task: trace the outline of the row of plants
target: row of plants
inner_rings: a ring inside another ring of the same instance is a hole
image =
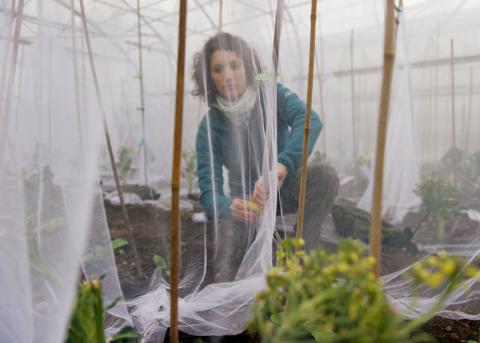
[[[184,150],[182,153],[182,168],[181,175],[187,187],[188,193],[191,194],[195,191],[197,187],[196,172],[196,154],[194,150]],[[122,145],[119,149],[117,154],[116,163],[121,184],[125,184],[127,181],[134,164],[134,160],[135,151],[131,146],[127,145]]]
[[[407,321],[390,306],[382,289],[381,281],[373,275],[372,269],[374,261],[372,257],[366,255],[364,244],[353,240],[346,240],[341,243],[338,252],[333,254],[321,249],[317,249],[307,253],[302,249],[304,242],[300,240],[290,239],[281,242],[277,251],[277,265],[266,274],[267,288],[257,295],[252,311],[253,316],[249,324],[249,331],[260,336],[263,342],[427,342],[433,340],[418,329],[440,309],[454,289],[467,279],[472,278],[480,279],[479,269],[467,264],[461,258],[451,257],[442,252],[431,256],[415,264],[406,277],[412,284],[412,289],[421,286],[436,290],[439,295],[435,304],[424,314],[411,321]],[[83,282],[80,286],[68,333],[67,342],[75,343],[84,342],[135,342],[139,337],[132,328],[126,328],[113,337],[104,337],[104,320],[107,310],[115,305],[115,302],[104,309],[101,291],[101,281],[96,279]],[[165,261],[160,257],[157,267],[162,269],[166,268]]]

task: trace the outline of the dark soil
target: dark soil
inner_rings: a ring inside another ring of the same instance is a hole
[[[435,317],[423,326],[423,330],[435,338],[439,343],[456,342],[480,342],[480,321],[460,320],[453,320],[440,317]]]
[[[183,332],[179,332],[179,341],[182,343],[203,343],[201,342],[210,343],[260,343],[261,339],[256,335],[252,335],[247,332],[244,332],[238,335],[232,336],[210,337],[201,337],[189,335]],[[170,342],[169,335],[169,331],[167,330],[166,336],[164,342],[166,343]]]
[[[156,268],[153,259],[154,254],[162,256],[169,266],[168,250],[170,239],[170,210],[148,203],[138,205],[127,205],[128,212],[141,265],[144,275],[139,278],[135,265],[135,261],[131,242],[127,247],[116,253],[116,261],[120,280],[125,296],[129,298],[148,291],[149,285]],[[435,317],[423,326],[422,330],[432,336],[440,342],[480,342],[480,321],[456,320]],[[201,257],[192,255],[203,254],[203,223],[194,223],[191,218],[192,210],[188,209],[181,212],[181,224],[183,235],[181,239],[181,255],[185,257],[181,264],[183,275],[188,268],[187,260],[192,257],[198,261]],[[421,252],[415,255],[404,250],[383,251],[382,274],[384,274],[398,270],[411,264],[422,256]],[[112,239],[121,238],[131,241],[129,231],[125,228],[120,207],[105,202],[105,207]],[[198,337],[180,333],[180,342],[260,342],[259,338],[246,333],[234,336],[216,337]],[[471,223],[457,222],[447,226],[447,234],[458,234],[462,240],[462,230],[458,228],[465,228],[471,238],[471,230],[478,230],[478,227],[472,227]],[[429,228],[421,228],[417,234],[420,241],[426,242]],[[166,342],[169,341],[167,331]],[[195,246],[195,241],[201,242]],[[424,225],[429,226],[428,220]]]

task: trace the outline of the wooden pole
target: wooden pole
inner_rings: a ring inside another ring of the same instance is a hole
[[[101,114],[103,127],[110,161],[114,177],[116,188],[118,193],[124,219],[125,225],[129,234],[130,241],[135,260],[138,277],[143,277],[143,271],[141,267],[139,258],[133,233],[124,201],[123,194],[119,179],[114,156],[110,138],[106,115],[104,108],[103,102],[101,97],[99,85],[95,67],[86,18],[84,4],[84,0],[80,0],[81,14],[85,38],[91,70],[95,88],[97,101]]]
[[[179,211],[179,198],[181,165],[182,142],[183,120],[183,104],[184,84],[185,62],[186,19],[187,13],[187,0],[180,0],[179,23],[178,52],[175,111],[174,144],[172,174],[172,182],[171,186],[172,192],[172,203],[171,207],[172,213],[171,226],[171,248],[170,252],[171,262],[171,282],[170,299],[171,303],[170,310],[170,342],[174,343],[178,343],[178,294],[179,272]]]
[[[355,199],[356,197],[356,178],[358,173],[357,170],[357,160],[358,156],[357,147],[356,126],[355,91],[355,79],[354,68],[355,70],[354,61],[354,30],[351,30],[350,43],[350,70],[351,74],[350,78],[351,82],[351,107],[352,129],[352,161],[353,171],[352,194]]]
[[[144,177],[145,185],[149,186],[148,171],[147,148],[145,117],[144,85],[143,65],[142,44],[141,21],[140,4],[140,0],[137,0],[137,18],[139,55],[139,77],[140,95],[141,105],[140,109],[141,113],[143,146],[144,168]]]
[[[307,87],[307,95],[306,114],[304,127],[303,148],[301,170],[300,190],[299,195],[299,200],[296,224],[297,224],[296,238],[299,239],[303,238],[304,211],[305,205],[306,182],[307,178],[307,161],[309,153],[309,140],[311,113],[313,83],[314,63],[315,41],[316,18],[317,8],[317,0],[312,0],[311,5],[310,41],[309,50],[308,80]]]
[[[22,46],[20,56],[19,74],[18,77],[18,86],[17,91],[18,97],[15,115],[15,134],[18,134],[19,120],[19,110],[21,106],[20,105],[22,102],[22,90],[23,82],[22,84],[23,78],[23,72],[25,68],[24,58],[25,52],[25,48],[26,47]]]
[[[438,111],[439,105],[438,107],[439,90],[438,86],[439,74],[439,66],[436,62],[435,64],[434,83],[434,107],[433,116],[438,118]],[[439,46],[440,36],[438,30],[437,33],[436,38],[435,57],[435,61],[438,61],[439,57]],[[434,134],[431,132],[429,133],[430,137],[430,142],[431,152],[433,149],[436,145]],[[437,121],[438,120],[432,120],[432,125],[436,125]],[[434,150],[432,154],[435,154]]]
[[[452,143],[452,147],[456,147],[456,132],[455,105],[455,78],[454,55],[454,41],[452,38],[450,41],[450,53],[451,79],[451,125]]]
[[[218,32],[220,32],[222,31],[223,23],[223,0],[219,0],[219,17]]]
[[[277,0],[277,5],[275,21],[274,28],[273,54],[274,79],[276,80],[277,78],[278,69],[279,51],[281,31],[283,20],[284,0]]]
[[[52,91],[53,87],[52,64],[52,41],[50,37],[48,40],[49,51],[48,49],[48,55],[47,78],[47,84],[48,88],[47,92],[47,99],[48,105],[47,103],[48,119],[48,153],[49,151],[48,157],[49,161],[53,155],[52,135],[53,137],[52,127],[53,123],[52,119],[53,115],[52,110]]]
[[[9,115],[15,79],[18,56],[18,49],[19,45],[23,18],[24,0],[19,0],[15,21],[15,25],[13,35],[13,47],[10,62],[10,66],[5,85],[6,85],[5,96],[2,100],[3,95],[4,96],[2,88],[2,94],[0,94],[0,107],[0,116],[0,156],[4,156],[4,149],[8,139],[7,133],[9,124]],[[16,3],[12,0],[12,6]],[[13,6],[12,11],[16,10]]]
[[[370,234],[370,254],[375,258],[374,273],[378,278],[380,274],[380,260],[382,220],[381,216],[382,212],[383,177],[385,148],[387,139],[387,128],[390,104],[390,100],[391,88],[395,58],[395,28],[394,5],[394,0],[387,0],[385,19],[384,58],[384,63],[382,85],[377,131],[376,154],[372,209],[372,220]]]
[[[70,0],[71,12],[71,29],[73,56],[74,82],[75,100],[75,104],[77,124],[79,132],[79,141],[83,164],[85,165],[85,159],[86,157],[84,147],[82,126],[80,106],[79,84],[78,71],[77,48],[76,36],[75,9],[74,0]]]
[[[6,23],[5,47],[3,54],[3,62],[4,60],[2,71],[0,75],[0,114],[1,116],[4,108],[5,94],[6,83],[8,68],[9,65],[8,60],[10,55],[11,39],[12,31],[12,27],[15,21],[15,0],[11,0],[11,12],[10,19],[8,23]]]
[[[317,80],[319,89],[320,107],[320,114],[323,126],[322,141],[323,150],[325,157],[327,156],[326,135],[326,127],[325,129],[326,122],[325,101],[323,89],[323,80],[322,80],[324,69],[323,46],[323,41],[321,31],[319,28],[320,37],[319,35],[320,49],[320,62],[317,54],[315,52],[315,60],[317,68],[317,76],[318,74]]]
[[[452,148],[457,147],[456,140],[456,118],[455,107],[456,109],[455,100],[455,77],[454,54],[454,41],[452,38],[450,41],[450,54],[451,76],[451,126],[452,144]],[[457,185],[457,167],[455,164],[453,172],[453,184],[455,188]]]
[[[472,110],[473,87],[474,82],[473,71],[473,67],[470,67],[470,78],[469,91],[468,100],[467,119],[465,137],[465,153],[468,154],[469,148],[469,139],[471,122]]]
[[[276,12],[274,26],[274,31],[273,50],[272,55],[273,73],[273,77],[267,81],[275,92],[276,96],[277,79],[278,75],[279,63],[279,54],[281,31],[283,22],[284,4],[284,0],[277,0]],[[268,154],[268,170],[272,170],[274,162],[273,157],[274,157],[272,152],[273,150],[272,141],[268,140],[267,144]]]

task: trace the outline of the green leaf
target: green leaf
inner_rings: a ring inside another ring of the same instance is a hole
[[[124,247],[128,245],[128,241],[124,239],[114,239],[112,242],[112,248],[114,252],[115,252]]]
[[[134,328],[130,327],[125,327],[117,334],[110,338],[109,342],[112,343],[119,343],[136,342],[136,341],[139,337],[140,336],[136,333]]]
[[[167,264],[163,257],[162,257],[158,255],[154,255],[153,257],[153,261],[156,267],[160,269],[162,271],[167,270]]]
[[[107,306],[105,309],[105,311],[107,311],[111,309],[116,306],[116,305],[122,298],[123,297],[118,297],[108,305]]]

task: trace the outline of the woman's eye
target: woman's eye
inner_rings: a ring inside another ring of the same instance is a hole
[[[214,73],[221,73],[222,72],[222,68],[220,67],[214,67],[213,70]]]
[[[239,64],[238,62],[235,62],[231,63],[231,69],[234,70],[238,69],[239,68]]]

